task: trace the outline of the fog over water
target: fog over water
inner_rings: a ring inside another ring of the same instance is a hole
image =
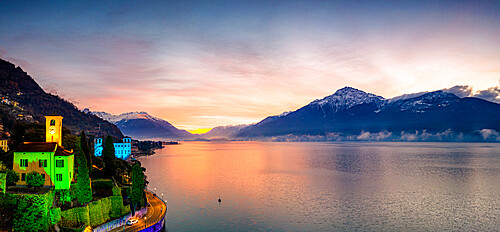
[[[157,188],[157,193],[168,200],[167,231],[458,231],[496,231],[500,226],[500,143],[425,143],[355,142],[343,143],[321,142],[232,142],[222,143],[200,142],[186,142],[181,145],[171,146],[156,151],[156,155],[139,159],[147,170],[149,189]],[[216,202],[220,195],[222,203]]]

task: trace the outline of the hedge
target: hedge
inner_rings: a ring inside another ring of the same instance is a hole
[[[83,232],[85,230],[85,226],[80,226],[82,227],[75,228],[60,226],[61,231],[64,232]]]
[[[105,222],[105,221],[102,214],[101,207],[101,200],[93,202],[92,201],[89,205],[89,215],[90,225],[91,227],[95,227]]]
[[[122,196],[121,192],[121,188],[116,186],[113,186],[112,191],[113,196]]]
[[[91,227],[95,227],[102,224],[111,219],[118,218],[130,212],[130,206],[124,207],[123,200],[121,196],[110,196],[90,203],[86,206],[71,209],[60,212],[61,217],[59,223],[61,225],[67,227],[75,228],[79,226],[86,225],[90,225]]]
[[[100,179],[96,180],[93,180],[92,183],[92,188],[98,188],[109,189],[113,188],[114,184],[113,183],[110,179]]]
[[[121,196],[112,196],[108,198],[111,200],[111,206],[110,217],[113,218],[117,218],[121,216],[122,216],[123,204],[123,200]]]
[[[59,208],[51,208],[49,212],[49,219],[52,225],[58,223],[61,219],[61,209]]]
[[[110,218],[111,202],[109,198],[104,198],[100,200],[101,204],[101,208],[103,219],[104,221],[108,221]]]
[[[76,228],[83,225],[90,225],[89,210],[88,204],[87,206],[85,206],[69,209],[70,210],[61,211],[61,219],[60,224],[67,227],[71,227]]]

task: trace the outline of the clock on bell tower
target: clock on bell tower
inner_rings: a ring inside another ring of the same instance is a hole
[[[45,116],[46,120],[46,142],[57,142],[59,146],[62,146],[62,121],[63,117],[61,116]]]

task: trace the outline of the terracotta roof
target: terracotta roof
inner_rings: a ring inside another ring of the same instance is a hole
[[[20,145],[16,151],[17,152],[54,152],[55,150],[55,155],[58,156],[66,156],[73,155],[73,153],[69,151],[64,149],[64,147],[60,146],[58,146],[56,142],[25,142]]]
[[[68,156],[73,155],[73,153],[69,151],[64,149],[63,147],[59,146],[58,146],[55,153],[55,156]]]
[[[21,144],[16,151],[17,152],[54,152],[56,149],[57,143],[55,142],[25,142]]]

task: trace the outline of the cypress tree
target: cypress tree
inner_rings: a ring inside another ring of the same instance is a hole
[[[90,149],[86,135],[84,131],[82,129],[80,136],[81,139],[80,142],[82,150],[86,158],[87,163],[87,167],[89,171],[89,173],[92,169],[92,157],[90,153]]]
[[[138,205],[143,197],[145,184],[144,183],[144,174],[142,169],[137,163],[133,165],[132,170],[132,182],[131,199],[131,203],[134,210]]]
[[[105,164],[105,172],[110,179],[115,174],[116,170],[116,165],[114,164],[115,158],[115,152],[114,147],[113,140],[111,136],[107,136],[104,145],[102,153],[102,158]]]
[[[78,202],[82,204],[86,204],[92,200],[92,194],[91,183],[89,175],[89,171],[87,167],[87,162],[85,156],[82,151],[80,144],[80,137],[78,137],[76,145],[77,172],[77,194],[76,194]]]

